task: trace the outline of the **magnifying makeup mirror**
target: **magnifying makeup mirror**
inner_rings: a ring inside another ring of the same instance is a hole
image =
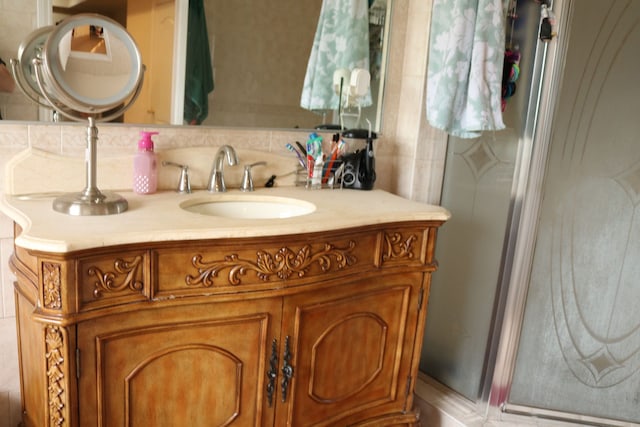
[[[104,215],[121,213],[127,210],[129,203],[117,193],[101,192],[96,185],[96,154],[98,135],[96,122],[113,120],[123,114],[134,102],[141,90],[144,71],[140,53],[135,42],[126,29],[110,18],[96,14],[79,14],[67,18],[54,27],[45,27],[32,32],[20,46],[17,59],[11,61],[16,81],[21,90],[33,101],[52,109],[68,119],[81,122],[88,121],[86,168],[86,187],[82,192],[64,195],[54,200],[53,207],[55,211],[72,215]]]

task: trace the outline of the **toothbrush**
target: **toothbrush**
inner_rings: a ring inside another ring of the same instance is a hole
[[[306,149],[305,148],[299,141],[295,141],[295,143],[299,149],[302,154],[306,153]]]
[[[313,155],[314,151],[313,143],[312,140],[308,140],[306,144],[307,146],[307,156],[306,160],[307,164],[308,178],[311,179],[313,175],[314,159]]]
[[[334,139],[331,144],[331,154],[329,162],[325,172],[325,174],[322,182],[327,183],[330,177],[331,173],[334,163],[338,157],[339,147],[338,143]]]
[[[322,138],[315,133],[312,133],[307,143],[307,153],[308,175],[309,179],[313,178],[314,168],[316,162],[322,159]]]
[[[287,142],[285,146],[289,151],[294,152],[301,166],[306,169],[307,167],[305,160],[301,153],[295,148],[294,148],[292,144],[288,143]]]

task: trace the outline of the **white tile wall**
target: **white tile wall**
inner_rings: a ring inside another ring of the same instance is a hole
[[[20,400],[15,315],[15,309],[13,291],[13,277],[8,267],[9,258],[12,252],[12,221],[0,214],[0,427],[16,427],[20,421]],[[16,57],[18,44],[35,27],[36,17],[36,0],[0,0],[0,28],[2,29],[0,39],[0,57],[9,65],[9,59]],[[25,148],[28,142],[27,126],[10,124],[5,123],[0,124],[0,170],[4,170],[4,163],[16,153]],[[27,102],[25,97],[16,92],[12,94],[0,94],[0,109],[5,119],[18,119],[33,120],[37,118],[37,108]],[[0,189],[4,183],[4,173],[0,177]]]

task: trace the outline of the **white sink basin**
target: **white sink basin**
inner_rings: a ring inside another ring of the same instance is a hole
[[[229,218],[248,219],[267,219],[288,218],[305,215],[314,212],[316,208],[314,204],[301,200],[290,198],[282,197],[250,195],[232,195],[224,194],[192,199],[181,203],[180,208],[197,214]]]

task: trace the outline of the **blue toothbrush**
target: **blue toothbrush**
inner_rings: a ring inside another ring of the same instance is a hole
[[[302,167],[306,169],[307,167],[306,163],[305,158],[292,144],[288,143],[286,143],[285,147],[290,151],[294,153],[298,159],[299,162]]]

